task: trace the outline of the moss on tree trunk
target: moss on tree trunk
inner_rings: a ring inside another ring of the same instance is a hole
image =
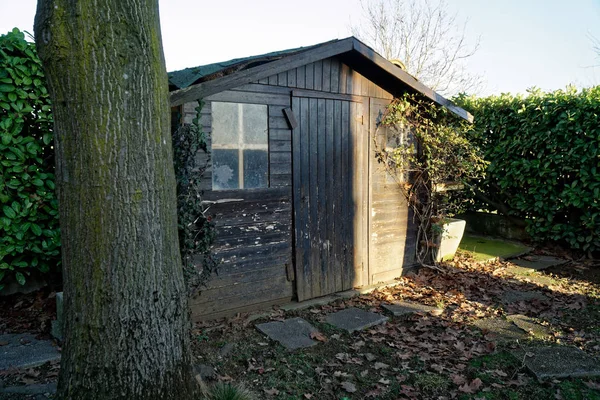
[[[66,399],[192,399],[196,386],[192,375],[188,333],[189,316],[178,245],[175,188],[171,145],[167,78],[161,41],[157,0],[39,0],[35,24],[36,44],[46,72],[53,102],[58,191],[63,258],[66,332],[57,397]]]

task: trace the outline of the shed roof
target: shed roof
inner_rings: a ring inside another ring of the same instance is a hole
[[[458,116],[472,122],[474,116],[434,91],[354,37],[344,39],[334,40],[310,46],[278,51],[255,56],[233,59],[228,61],[174,71],[169,73],[169,82],[173,90],[171,94],[171,105],[175,106],[256,81],[281,72],[327,58],[336,56],[351,67],[392,94],[397,95],[408,90],[419,93],[440,105],[444,106]]]
[[[237,58],[225,61],[173,71],[168,73],[169,80],[169,84],[177,89],[182,89],[199,82],[208,80],[237,71],[260,65],[282,58],[282,57],[298,53],[329,43],[337,41],[338,39],[314,45],[289,49],[251,56],[241,58]]]

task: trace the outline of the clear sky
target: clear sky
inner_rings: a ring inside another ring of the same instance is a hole
[[[600,0],[449,0],[449,5],[463,20],[467,18],[467,38],[473,42],[480,36],[481,42],[479,50],[469,61],[469,71],[483,75],[487,85],[482,94],[494,94],[502,92],[523,92],[534,85],[548,91],[563,88],[570,83],[582,88],[600,84],[600,57],[593,52],[591,37],[600,38]],[[361,21],[360,0],[304,0],[300,2],[285,0],[229,0],[225,1],[189,0],[160,0],[163,41],[168,71],[240,57],[323,42],[328,40],[350,36],[350,25]],[[15,27],[32,32],[36,0],[0,0],[0,34]]]

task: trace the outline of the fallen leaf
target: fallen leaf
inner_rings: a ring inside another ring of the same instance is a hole
[[[274,396],[279,395],[280,391],[275,388],[270,388],[272,389],[263,389],[266,394],[270,396]]]
[[[380,362],[376,362],[373,366],[374,369],[378,370],[383,369],[387,369],[389,366],[390,365]]]
[[[348,381],[345,381],[340,384],[340,385],[343,389],[349,393],[353,393],[357,391],[357,390],[356,386],[352,383]]]
[[[328,339],[326,338],[327,337],[320,332],[316,331],[310,333],[310,338],[321,342],[327,342]]]
[[[470,384],[466,383],[458,388],[462,392],[471,394],[477,392],[482,385],[483,383],[480,378],[475,378]]]

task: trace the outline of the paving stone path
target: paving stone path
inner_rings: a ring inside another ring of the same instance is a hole
[[[319,343],[311,338],[311,334],[318,332],[312,325],[302,318],[294,318],[283,321],[275,321],[256,325],[256,328],[273,340],[277,341],[289,350],[295,350],[300,348],[304,348],[316,345]]]
[[[501,301],[503,304],[507,305],[520,302],[522,301],[527,302],[532,300],[543,301],[549,301],[548,297],[541,293],[536,291],[525,291],[511,290],[507,290],[502,294]]]
[[[560,378],[579,378],[600,377],[600,362],[579,349],[574,347],[561,347],[545,346],[547,347],[526,348],[528,349],[513,352],[514,356],[522,360],[524,365],[528,369],[540,380],[544,380]]]
[[[538,271],[546,269],[550,267],[564,264],[569,261],[555,257],[539,255],[530,255],[522,258],[510,260],[511,263],[516,265],[519,267],[533,271]]]
[[[43,340],[37,340],[34,335],[26,334],[6,334],[0,336],[0,371],[12,368],[29,368],[41,365],[46,362],[60,360],[60,353],[51,341]]]
[[[421,304],[420,303],[400,301],[397,301],[390,304],[384,304],[380,305],[388,312],[391,313],[394,317],[403,318],[407,318],[411,315],[418,313],[441,313],[443,309]]]

